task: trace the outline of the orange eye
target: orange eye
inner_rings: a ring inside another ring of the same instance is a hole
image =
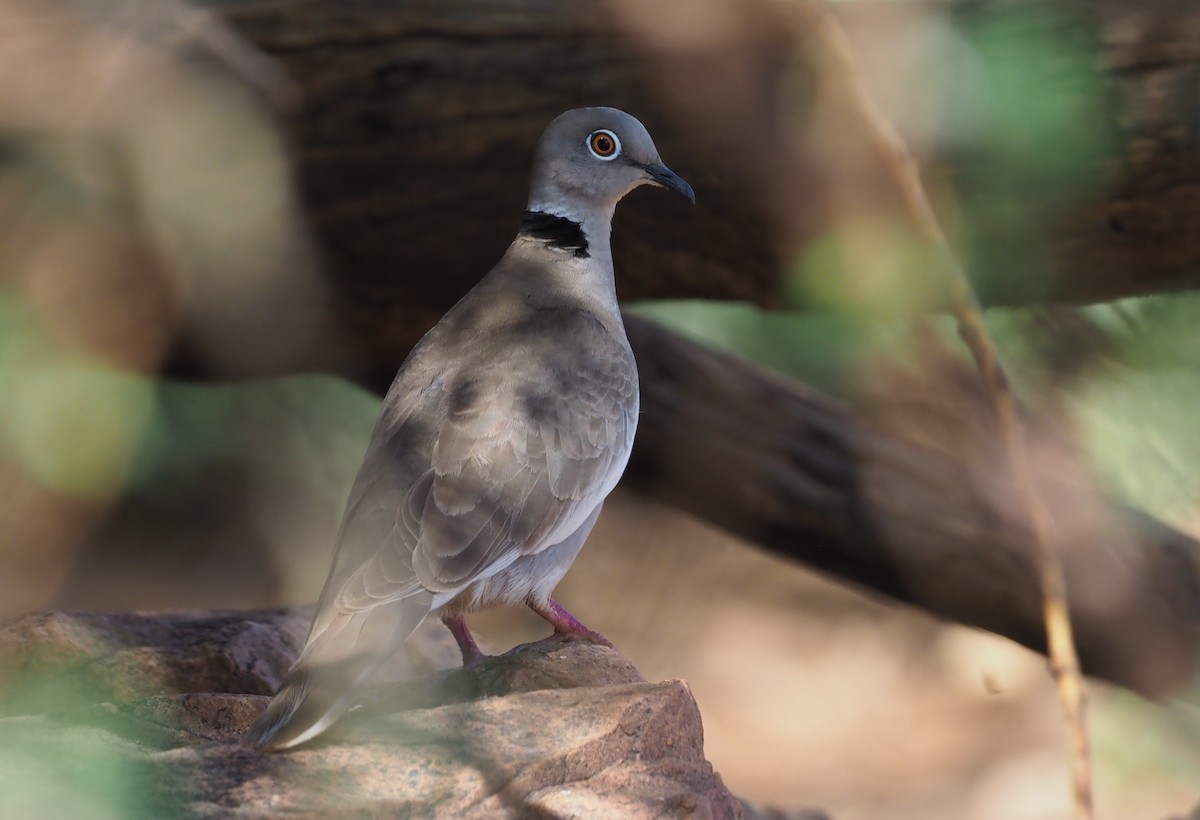
[[[606,130],[598,130],[589,135],[587,145],[591,153],[596,157],[603,160],[612,160],[620,153],[620,141],[613,132]]]

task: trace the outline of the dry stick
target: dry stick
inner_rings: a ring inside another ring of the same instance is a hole
[[[1094,817],[1090,750],[1086,714],[1087,696],[1075,648],[1067,605],[1065,580],[1059,559],[1053,548],[1053,523],[1034,487],[1022,428],[1013,394],[995,346],[986,329],[978,301],[928,199],[920,179],[918,166],[895,128],[867,90],[847,35],[831,13],[827,11],[806,19],[813,22],[826,53],[832,56],[850,95],[883,155],[923,235],[935,248],[949,286],[959,334],[972,353],[989,393],[1011,471],[1027,513],[1034,540],[1043,598],[1043,616],[1046,627],[1051,669],[1068,723],[1071,741],[1075,816],[1084,820]]]

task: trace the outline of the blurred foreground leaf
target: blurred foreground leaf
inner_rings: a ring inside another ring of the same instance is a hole
[[[145,805],[153,779],[145,768],[134,763],[137,746],[101,731],[73,730],[68,733],[51,731],[44,718],[30,717],[26,719],[7,719],[5,737],[0,738],[0,817],[11,818],[53,817],[104,820],[144,815],[135,808]]]

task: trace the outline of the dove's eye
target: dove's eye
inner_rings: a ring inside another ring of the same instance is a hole
[[[601,129],[590,134],[586,143],[589,150],[596,158],[608,161],[616,158],[620,152],[620,142],[615,133],[605,129]]]

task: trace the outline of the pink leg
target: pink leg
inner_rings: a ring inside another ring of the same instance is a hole
[[[535,601],[526,601],[529,607],[553,626],[556,635],[566,635],[580,637],[605,646],[612,648],[613,644],[601,634],[587,628],[568,611],[554,600],[549,598],[543,602]]]
[[[479,647],[469,629],[463,616],[443,616],[442,621],[452,634],[462,653],[464,667],[474,666],[488,657]]]

